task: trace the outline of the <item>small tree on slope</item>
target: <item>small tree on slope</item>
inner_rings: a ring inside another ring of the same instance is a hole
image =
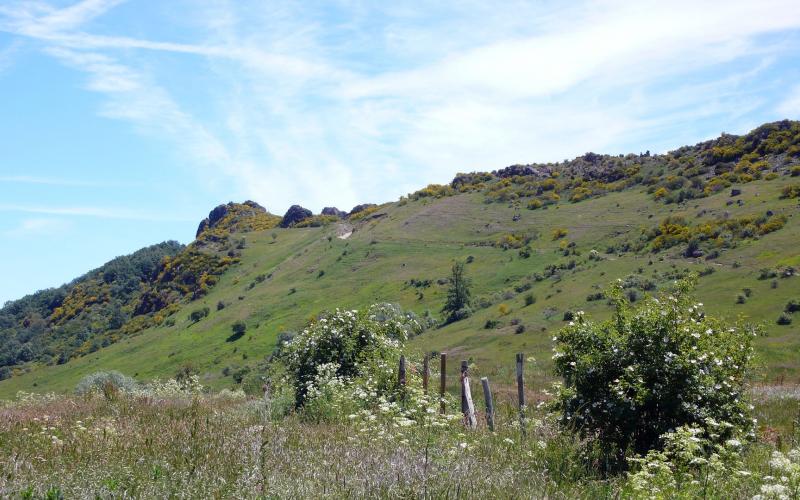
[[[446,302],[441,312],[447,313],[446,322],[449,323],[463,319],[471,315],[470,302],[470,282],[468,278],[464,276],[464,266],[463,262],[454,262],[451,272],[450,285],[448,290]]]

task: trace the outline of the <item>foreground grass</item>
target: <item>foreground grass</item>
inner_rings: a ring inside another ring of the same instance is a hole
[[[158,400],[122,397],[109,400],[99,396],[84,398],[57,398],[17,403],[0,411],[0,497],[117,497],[192,497],[196,498],[277,496],[283,498],[391,496],[403,497],[542,496],[571,498],[602,496],[612,491],[612,483],[575,478],[570,456],[547,450],[540,445],[544,436],[533,433],[528,440],[520,440],[520,432],[464,435],[431,435],[426,443],[399,443],[389,439],[362,439],[351,425],[310,425],[293,416],[275,422],[266,417],[263,401],[209,398]]]
[[[577,441],[567,433],[557,431],[533,409],[525,436],[520,431],[513,408],[502,404],[498,416],[498,432],[492,433],[483,427],[467,432],[457,424],[437,429],[418,429],[400,436],[390,427],[379,433],[366,433],[352,424],[311,424],[293,415],[276,420],[269,417],[265,402],[232,395],[159,398],[97,395],[88,397],[34,396],[0,407],[0,498],[228,497],[333,498],[370,497],[437,498],[613,498],[628,495],[625,475],[602,478],[591,463],[582,458]],[[723,484],[711,485],[705,495],[711,498],[750,498],[758,492],[760,477],[768,474],[770,451],[792,446],[793,420],[797,414],[797,391],[771,388],[757,392],[761,437],[744,452],[744,461],[754,478],[730,492]]]

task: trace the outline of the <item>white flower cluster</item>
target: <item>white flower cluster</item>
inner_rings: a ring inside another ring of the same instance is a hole
[[[131,393],[135,396],[160,399],[185,398],[195,397],[203,394],[204,389],[197,375],[193,375],[183,380],[170,379],[163,381],[156,379],[146,385],[134,389]]]
[[[771,471],[774,475],[770,475],[763,477],[764,483],[760,489],[760,493],[754,497],[754,500],[787,500],[796,496],[796,492],[800,489],[800,449],[795,448],[785,454],[779,451],[774,451],[769,463]]]
[[[674,431],[660,436],[664,442],[664,451],[652,450],[645,457],[631,458],[630,462],[639,466],[639,470],[634,473],[629,473],[625,497],[634,498],[678,498],[702,496],[706,484],[723,485],[733,488],[742,480],[752,475],[744,466],[741,456],[742,442],[738,439],[732,438],[721,444],[715,444],[707,438],[703,428],[692,426],[682,426]]]

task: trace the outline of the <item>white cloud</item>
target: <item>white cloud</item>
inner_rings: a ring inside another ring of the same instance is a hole
[[[636,2],[597,1],[568,4],[511,3],[503,8],[478,2],[440,2],[434,6],[400,2],[378,7],[353,1],[330,5],[329,10],[344,9],[335,20],[321,19],[311,6],[288,2],[256,3],[220,1],[198,5],[182,22],[197,25],[204,35],[181,43],[91,32],[91,22],[112,12],[118,1],[87,0],[61,10],[39,4],[0,8],[0,29],[40,42],[48,54],[88,75],[86,89],[106,96],[100,114],[129,122],[142,132],[174,142],[185,157],[200,167],[211,185],[221,176],[236,180],[240,193],[279,211],[296,202],[318,209],[333,202],[346,208],[358,202],[384,200],[433,181],[446,182],[456,171],[498,168],[514,162],[556,160],[621,144],[650,143],[662,132],[676,133],[685,124],[708,119],[735,124],[748,123],[747,114],[765,105],[756,84],[792,46],[764,37],[800,27],[800,13],[795,0]],[[169,70],[144,61],[155,50],[204,62],[216,85],[208,89],[213,116],[180,103],[181,90],[161,76]],[[800,109],[800,90],[777,108],[796,117]],[[751,68],[725,66],[747,60]],[[667,139],[659,138],[652,147],[665,147]]]
[[[32,205],[0,204],[0,212],[10,212],[67,216],[92,217],[100,218],[166,222],[164,221],[194,222],[195,219],[184,217],[166,215],[139,210],[123,208],[107,207],[77,206],[46,206]]]
[[[45,235],[54,235],[61,234],[71,227],[71,222],[62,219],[50,218],[28,218],[21,221],[18,226],[4,232],[5,236],[13,238],[22,238],[30,236]]]
[[[19,175],[8,175],[4,176],[0,176],[0,183],[27,184],[32,184],[71,187],[120,187],[131,188],[141,185],[137,183],[122,182],[92,181],[39,176]]]

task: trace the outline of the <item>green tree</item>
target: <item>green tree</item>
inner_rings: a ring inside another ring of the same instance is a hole
[[[446,302],[441,312],[448,314],[445,322],[449,323],[463,319],[471,315],[470,302],[470,280],[464,274],[464,262],[457,261],[453,264],[451,272],[450,285],[448,290]]]

